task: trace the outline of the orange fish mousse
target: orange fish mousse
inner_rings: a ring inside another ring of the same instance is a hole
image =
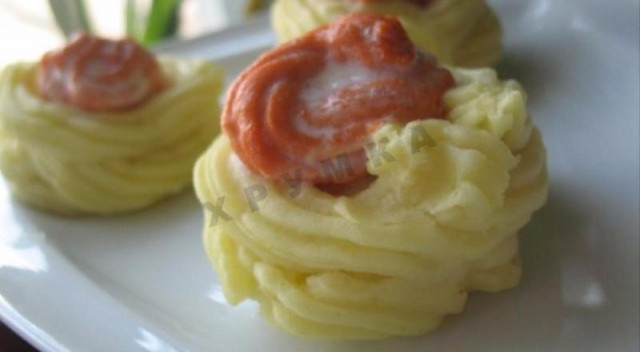
[[[155,57],[143,47],[131,39],[113,40],[99,38],[82,33],[64,47],[44,55],[38,65],[36,76],[37,90],[44,99],[65,104],[85,111],[102,112],[111,112],[132,109],[163,90],[167,84],[161,68]]]
[[[344,17],[329,25],[321,27],[296,40],[282,44],[262,56],[237,78],[230,89],[222,117],[222,129],[230,140],[234,152],[250,171],[269,180],[293,178],[316,185],[330,193],[342,193],[346,185],[359,185],[371,177],[367,174],[365,146],[373,132],[387,122],[405,124],[411,121],[430,118],[443,119],[446,115],[443,95],[455,85],[452,75],[430,55],[419,51],[406,34],[400,22],[389,15],[357,14]],[[339,162],[348,162],[348,176],[337,178],[327,170],[326,164]]]

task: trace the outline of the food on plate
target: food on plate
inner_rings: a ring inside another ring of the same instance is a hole
[[[263,315],[281,329],[297,335],[333,339],[374,339],[425,334],[437,327],[445,316],[461,312],[470,291],[496,292],[514,287],[521,277],[517,233],[547,199],[546,154],[540,135],[526,109],[526,94],[515,81],[500,81],[493,69],[462,69],[441,67],[435,59],[414,46],[395,17],[381,15],[350,15],[277,47],[260,57],[235,80],[229,91],[221,119],[223,132],[195,165],[194,183],[205,214],[205,248],[219,276],[225,297],[233,305],[249,298],[259,302]]]
[[[217,97],[222,87],[222,70],[207,62],[157,57],[132,40],[107,40],[88,35],[80,35],[63,48],[45,54],[39,62],[24,62],[12,64],[2,70],[0,81],[0,168],[15,197],[33,206],[60,213],[81,213],[104,214],[127,212],[141,209],[183,189],[191,183],[193,163],[219,132],[219,105]]]
[[[356,13],[376,13],[396,16],[402,23],[408,35],[418,47],[434,55],[444,63],[464,67],[484,67],[496,64],[502,54],[501,41],[501,26],[499,20],[485,0],[276,0],[272,9],[272,25],[280,40],[284,41],[296,38],[319,26],[332,22],[345,15]]]

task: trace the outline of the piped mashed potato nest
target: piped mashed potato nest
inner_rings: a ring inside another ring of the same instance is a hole
[[[0,167],[15,196],[32,205],[61,213],[114,213],[135,210],[147,206],[168,195],[179,191],[191,183],[193,163],[219,132],[219,125],[210,121],[219,117],[219,104],[216,98],[222,89],[222,70],[204,61],[189,61],[164,58],[160,60],[163,72],[169,81],[169,87],[151,99],[130,110],[112,113],[87,112],[60,103],[45,101],[37,94],[34,79],[36,63],[21,63],[10,65],[2,71],[0,79]]]
[[[298,37],[324,24],[330,23],[345,15],[355,13],[376,13],[394,15],[399,19],[412,41],[418,46],[434,55],[441,61],[448,64],[465,67],[483,67],[495,65],[502,55],[501,40],[501,26],[497,17],[484,0],[435,0],[422,9],[409,1],[398,0],[390,1],[367,2],[352,0],[277,0],[272,9],[272,25],[280,40],[287,41]]]
[[[386,124],[374,134],[371,141],[385,144],[385,158],[371,157],[366,168],[378,178],[365,190],[354,196],[332,196],[306,184],[297,189],[285,183],[271,182],[250,173],[233,153],[227,136],[220,136],[196,165],[195,183],[199,199],[205,204],[222,206],[223,216],[217,212],[206,210],[205,245],[219,275],[226,298],[234,305],[248,298],[259,302],[263,315],[285,331],[304,336],[345,339],[372,339],[423,334],[437,327],[445,316],[462,311],[469,291],[498,291],[514,287],[520,279],[517,232],[529,221],[532,213],[544,204],[547,194],[546,155],[538,129],[534,127],[526,110],[526,95],[515,81],[500,82],[493,70],[452,69],[457,86],[444,96],[449,113],[447,120],[428,119],[412,122],[405,126]],[[264,185],[267,194],[257,202],[247,201],[256,185]]]

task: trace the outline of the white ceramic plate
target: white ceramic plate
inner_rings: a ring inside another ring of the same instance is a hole
[[[0,178],[0,310],[3,320],[44,351],[299,351],[534,351],[638,351],[639,203],[639,2],[634,0],[607,1],[595,0],[495,0],[495,5],[505,25],[506,52],[500,74],[519,79],[530,92],[530,109],[541,128],[548,147],[551,188],[549,203],[522,233],[525,278],[516,290],[493,295],[473,294],[464,314],[451,318],[435,333],[419,338],[360,343],[317,342],[298,339],[277,331],[258,317],[255,304],[247,303],[233,309],[223,301],[217,280],[201,247],[202,214],[194,196],[188,192],[141,213],[122,217],[65,219],[37,212],[13,202]],[[238,28],[190,42],[169,44],[158,50],[175,54],[211,57],[226,67],[231,78],[274,41],[266,21],[259,20]]]

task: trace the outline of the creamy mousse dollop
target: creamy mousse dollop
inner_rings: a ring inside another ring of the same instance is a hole
[[[244,72],[232,85],[222,117],[222,129],[230,139],[236,154],[251,171],[271,180],[298,172],[301,180],[313,183],[344,183],[366,176],[364,145],[368,136],[384,123],[391,122],[406,123],[414,119],[443,118],[445,113],[443,95],[455,82],[447,69],[440,67],[434,58],[416,49],[397,20],[393,17],[377,15],[361,15],[345,18],[294,41],[280,46],[261,57]],[[323,166],[341,156],[347,157],[352,172],[339,179],[328,173]]]
[[[154,56],[132,39],[113,40],[105,39],[85,34],[81,34],[63,48],[46,53],[39,63],[36,76],[38,91],[43,98],[70,105],[82,110],[98,112],[124,110],[135,107],[164,89],[167,83],[159,63]]]

